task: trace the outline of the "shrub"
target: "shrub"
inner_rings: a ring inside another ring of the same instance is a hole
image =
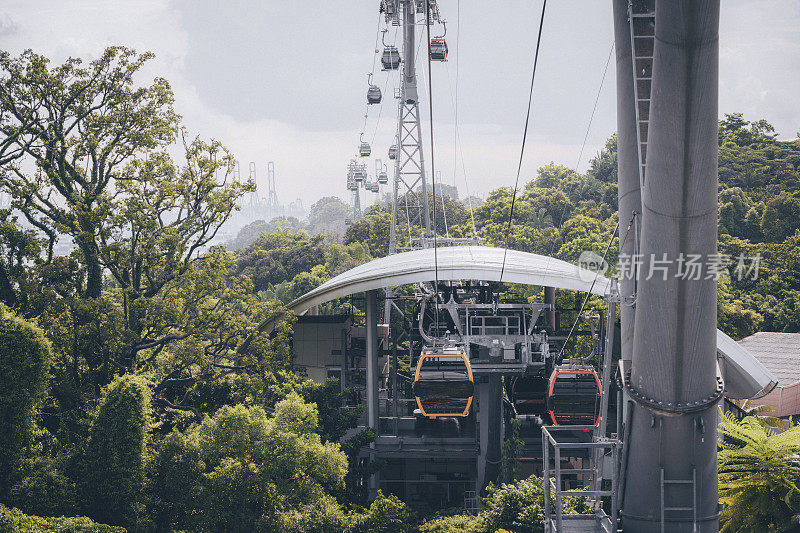
[[[0,305],[0,381],[3,385],[3,391],[0,397],[0,475],[0,498],[5,500],[14,477],[20,465],[24,448],[32,441],[34,415],[45,389],[46,378],[52,354],[49,342],[37,326],[17,316],[5,306]]]
[[[125,533],[126,529],[97,523],[85,517],[43,517],[26,515],[18,509],[6,507],[0,503],[0,531],[19,533]]]
[[[147,382],[141,377],[127,375],[115,379],[108,387],[101,401],[97,415],[91,426],[85,461],[85,473],[82,490],[86,512],[92,517],[103,522],[130,527],[138,524],[144,476],[144,466],[146,447],[146,440],[150,422],[150,392]]]
[[[393,495],[385,496],[379,490],[377,496],[365,513],[351,515],[351,523],[347,533],[404,533],[412,531],[416,521],[413,513],[406,504]]]

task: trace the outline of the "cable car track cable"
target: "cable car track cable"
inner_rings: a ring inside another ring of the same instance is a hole
[[[504,249],[503,260],[499,280],[501,285],[507,256],[507,252],[510,244],[513,216],[519,181],[529,127],[535,77],[537,67],[547,0],[543,0],[541,17],[540,20],[533,64],[525,124],[523,134],[519,159],[509,216],[508,224],[506,232],[506,245]],[[498,284],[498,299],[500,288]]]
[[[429,125],[431,149],[431,163],[433,211],[433,224],[432,222],[435,275],[435,301],[435,312],[436,328],[437,338],[439,335],[439,299],[438,295],[439,287],[437,241],[436,214],[436,181],[435,166],[434,143],[433,107],[431,46],[430,33],[430,0],[425,0],[425,19],[427,47],[428,51],[427,57],[428,83]]]

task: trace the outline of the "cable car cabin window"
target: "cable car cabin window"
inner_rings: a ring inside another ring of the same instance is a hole
[[[548,396],[548,407],[553,423],[557,425],[596,425],[599,414],[600,386],[596,373],[592,371],[574,371],[560,372],[556,371],[551,379],[550,388]]]
[[[444,416],[455,417],[468,415],[474,393],[474,386],[472,373],[466,355],[462,353],[453,354],[425,354],[421,355],[417,365],[413,387],[413,391],[417,404],[423,415],[429,418]]]

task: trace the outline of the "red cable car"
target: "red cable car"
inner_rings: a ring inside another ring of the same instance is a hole
[[[596,425],[599,421],[599,410],[601,394],[601,385],[599,377],[593,367],[587,365],[566,364],[557,366],[554,370],[549,380],[547,399],[547,408],[554,425]]]
[[[446,42],[443,37],[436,37],[431,39],[430,46],[430,59],[433,61],[438,61],[443,62],[447,60],[448,51],[448,47]]]

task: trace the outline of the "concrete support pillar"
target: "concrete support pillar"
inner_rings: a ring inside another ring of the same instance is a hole
[[[637,297],[630,384],[637,393],[630,432],[626,486],[622,514],[626,532],[656,531],[661,527],[670,532],[717,532],[718,526],[716,377],[716,282],[707,266],[717,252],[718,54],[719,0],[671,0],[656,2],[655,40],[646,179],[642,199],[641,267]],[[698,257],[703,269],[699,276],[681,274],[682,258]],[[665,507],[693,507],[695,511],[664,511]]]
[[[366,292],[366,358],[367,374],[366,378],[367,416],[368,427],[372,428],[378,431],[379,427],[379,411],[378,394],[379,372],[378,363],[377,290],[371,290]]]
[[[482,379],[477,385],[479,431],[480,445],[480,453],[477,464],[478,476],[478,490],[482,491],[489,483],[497,480],[500,470],[502,439],[502,406],[501,402],[502,396],[502,379],[500,375],[491,375]]]
[[[378,332],[377,325],[378,315],[376,290],[366,291],[366,309],[365,313],[366,331],[366,355],[367,375],[366,379],[367,415],[367,427],[374,429],[377,435],[380,429],[378,390],[379,369],[378,364]],[[379,485],[379,479],[377,471],[369,477],[368,487],[369,499],[376,498]],[[370,453],[370,460],[374,461],[376,457],[374,453]],[[375,444],[371,442],[370,447],[374,449]]]
[[[544,286],[544,303],[553,306],[546,311],[546,325],[554,331],[556,326],[555,319],[555,288]]]

